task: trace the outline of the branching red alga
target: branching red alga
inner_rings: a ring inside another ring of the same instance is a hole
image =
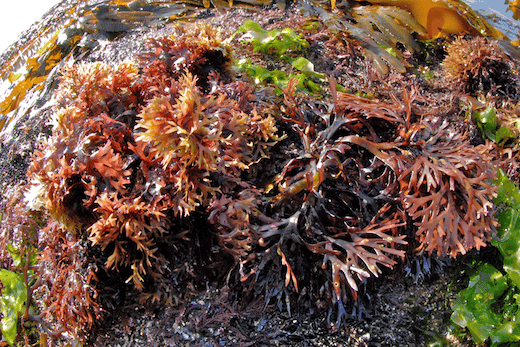
[[[167,242],[189,242],[188,230],[174,230],[179,220],[214,207],[216,201],[229,201],[229,194],[247,184],[239,176],[253,164],[268,156],[268,150],[281,139],[270,111],[274,104],[258,100],[253,87],[241,81],[229,81],[228,64],[231,58],[228,49],[220,44],[219,32],[206,25],[176,27],[174,36],[150,40],[147,45],[153,50],[138,57],[139,65],[128,61],[115,66],[98,63],[83,63],[64,70],[56,96],[52,134],[35,153],[28,175],[32,183],[26,196],[31,208],[49,214],[49,226],[39,232],[38,248],[40,252],[39,276],[46,283],[39,291],[44,319],[51,324],[57,335],[81,337],[101,314],[94,270],[101,260],[106,274],[116,271],[126,274],[125,283],[132,283],[142,297],[152,300],[178,301],[178,297],[161,282],[162,274],[185,264],[169,264],[173,259]],[[249,199],[239,192],[237,204],[246,205]],[[208,224],[223,222],[210,217]],[[166,236],[178,233],[178,238]]]

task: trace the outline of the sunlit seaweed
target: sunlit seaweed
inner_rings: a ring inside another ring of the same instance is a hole
[[[513,77],[514,64],[503,51],[496,41],[486,38],[478,37],[467,39],[459,36],[455,41],[448,45],[446,49],[447,55],[442,63],[443,73],[450,87],[456,90],[476,96],[482,95],[487,97],[506,96],[511,99],[516,99],[517,89],[517,83]]]
[[[395,173],[401,189],[400,196],[402,205],[411,219],[420,220],[414,224],[417,228],[416,235],[420,243],[418,250],[425,248],[430,254],[435,250],[439,256],[450,255],[455,258],[458,253],[465,254],[469,249],[484,247],[494,231],[495,223],[492,217],[492,199],[495,195],[495,189],[491,183],[495,173],[492,167],[492,157],[487,154],[490,150],[489,145],[471,146],[466,134],[451,128],[447,123],[426,117],[412,123],[410,118],[413,114],[410,102],[414,99],[405,98],[404,109],[407,116],[402,119],[401,138],[397,137],[394,141],[377,143],[360,136],[354,135],[346,136],[344,140],[364,147],[391,168]]]
[[[347,9],[342,8],[340,14],[331,12],[335,5],[335,0],[327,6],[321,3],[308,0],[295,2],[303,14],[317,17],[332,30],[349,32],[356,38],[367,45],[366,52],[383,74],[387,72],[386,63],[402,73],[407,65],[399,49],[395,47],[396,40],[404,44],[406,49],[413,49],[413,40],[410,34],[415,33],[422,36],[436,37],[447,34],[464,32],[496,38],[503,38],[502,34],[460,1],[431,1],[418,3],[413,1],[369,1],[377,6],[357,6]],[[5,117],[16,108],[24,98],[27,91],[41,89],[51,69],[73,52],[80,50],[88,50],[97,45],[95,33],[111,38],[122,32],[127,32],[139,25],[151,26],[163,22],[194,15],[198,9],[214,7],[220,10],[228,10],[233,7],[251,7],[270,4],[273,0],[263,1],[252,0],[236,1],[188,1],[178,0],[145,3],[110,1],[105,4],[76,4],[68,13],[80,13],[71,21],[62,25],[61,31],[56,31],[48,42],[30,59],[26,69],[28,74],[15,83],[10,94],[0,105],[1,114]],[[4,79],[18,67],[20,58],[29,54],[27,49],[38,44],[30,40],[20,54],[15,54],[2,73]],[[277,1],[282,7],[286,5]],[[39,36],[34,39],[39,42]],[[6,117],[0,126],[6,122]]]
[[[512,11],[513,13],[513,17],[516,21],[517,20],[520,18],[520,3],[518,0],[512,1],[506,0],[506,2],[508,5],[508,9]]]
[[[496,39],[500,39],[504,37],[502,33],[496,29],[474,11],[466,4],[461,1],[449,0],[438,1],[434,0],[421,1],[405,0],[370,0],[369,2],[373,4],[395,6],[406,9],[412,14],[416,21],[426,29],[429,37],[433,38],[449,34],[459,34],[465,32],[472,35],[482,35]]]
[[[416,51],[420,50],[418,45],[412,35],[414,33],[424,36],[426,33],[419,23],[406,11],[397,7],[365,6],[352,8],[352,14],[356,22],[355,26],[351,26],[348,31],[352,36],[362,42],[367,44],[365,52],[367,56],[372,60],[377,69],[384,73],[388,72],[387,64],[401,73],[406,72],[406,68],[409,67],[401,51],[396,44],[399,43],[412,53]]]
[[[11,89],[9,94],[0,104],[0,130],[4,128],[9,122],[11,118],[7,118],[8,114],[17,109],[28,93],[32,91],[36,92],[41,91],[44,87],[48,76],[52,70],[63,58],[67,56],[68,52],[63,50],[57,45],[58,33],[56,33],[32,58],[28,59],[26,69],[28,73],[17,81],[13,80],[14,84]]]
[[[167,96],[176,94],[178,86],[177,82],[186,71],[196,75],[199,87],[207,91],[210,72],[214,71],[222,79],[226,81],[229,79],[229,69],[232,59],[229,46],[221,45],[220,33],[214,28],[206,24],[202,24],[195,26],[187,26],[175,25],[173,34],[167,37],[147,40],[146,44],[150,49],[150,53],[143,53],[139,58],[143,71],[139,85],[143,99],[147,101],[155,96]]]
[[[114,247],[112,253],[107,259],[105,266],[109,269],[116,269],[122,265],[131,268],[132,274],[126,282],[132,281],[137,289],[142,290],[145,276],[150,276],[156,279],[160,277],[164,263],[162,259],[154,254],[157,249],[154,243],[154,239],[159,239],[166,231],[168,223],[165,210],[134,197],[118,199],[117,193],[105,193],[96,199],[95,213],[99,214],[99,219],[88,228],[89,238],[93,246],[99,245],[104,251],[109,245]],[[127,244],[126,240],[131,241],[130,248]],[[135,252],[142,253],[142,256],[136,255]],[[152,265],[152,258],[155,263]]]
[[[135,71],[130,65],[122,63],[120,72],[114,73],[115,69],[103,64],[97,63],[92,65],[83,65],[69,71],[63,79],[60,89],[57,93],[57,107],[54,119],[53,137],[43,144],[41,152],[37,150],[29,171],[29,177],[33,183],[27,199],[35,210],[45,208],[54,220],[60,221],[69,230],[80,230],[83,225],[88,222],[89,217],[82,200],[86,197],[85,192],[89,192],[113,188],[122,192],[130,174],[124,167],[121,156],[128,148],[121,148],[121,141],[130,136],[128,125],[114,121],[109,115],[128,108],[135,99],[128,90],[128,86],[136,76]]]
[[[241,181],[240,174],[252,165],[268,156],[269,148],[282,139],[270,112],[274,107],[272,103],[258,100],[253,88],[242,81],[229,82],[227,63],[226,48],[221,47],[218,32],[205,24],[179,30],[184,39],[160,38],[150,43],[154,50],[139,57],[140,65],[126,61],[114,66],[101,63],[86,63],[63,69],[52,119],[52,134],[35,153],[28,174],[31,184],[26,196],[31,208],[48,214],[51,220],[48,228],[40,231],[40,240],[50,252],[63,243],[80,242],[84,253],[101,252],[105,271],[120,270],[127,273],[126,283],[130,283],[147,298],[154,300],[179,301],[173,290],[158,289],[169,258],[160,246],[174,223],[197,210],[213,209],[217,200],[225,202],[235,189],[249,184]],[[84,255],[82,262],[61,260],[62,264],[70,264],[77,273],[89,273],[83,286],[85,302],[72,302],[55,287],[49,285],[42,293],[50,323],[60,329],[56,334],[69,333],[76,335],[84,333],[99,314],[100,306],[95,300],[95,279],[89,257]],[[53,263],[50,253],[42,253],[42,266],[49,271],[69,271]],[[248,204],[245,192],[239,194],[238,206]],[[82,316],[73,324],[67,321],[72,318],[70,309]],[[48,302],[55,299],[64,307],[59,310]],[[210,217],[208,223],[217,223],[222,220]],[[59,285],[68,286],[72,284],[58,280]],[[181,231],[179,239],[188,240]],[[55,230],[55,238],[46,237]],[[163,53],[177,51],[177,56]],[[196,83],[204,79],[204,86]],[[230,220],[235,219],[228,210]]]
[[[387,73],[389,66],[402,73],[406,70],[407,65],[400,48],[396,46],[396,41],[404,45],[405,49],[413,52],[417,46],[413,34],[423,38],[433,38],[449,34],[457,34],[465,32],[479,36],[486,36],[498,39],[504,38],[503,34],[495,29],[466,5],[458,1],[429,1],[425,2],[403,1],[368,1],[375,6],[355,6],[332,14],[324,5],[316,1],[309,0],[295,3],[302,13],[319,18],[330,30],[347,32],[364,45],[366,54],[374,63],[376,68],[382,73]]]
[[[306,90],[312,93],[317,94],[322,92],[322,85],[326,80],[325,74],[314,70],[314,64],[303,56],[309,49],[310,44],[307,40],[303,38],[303,34],[297,33],[291,28],[265,30],[257,23],[252,21],[246,21],[232,36],[228,41],[231,42],[238,35],[238,41],[247,46],[253,52],[247,52],[254,57],[256,52],[260,52],[267,61],[271,61],[276,64],[281,64],[280,69],[269,69],[261,65],[254,64],[250,58],[243,58],[236,62],[240,72],[245,72],[252,80],[256,84],[265,84],[272,83],[276,86],[275,93],[280,96],[283,92],[283,89],[287,87],[289,80],[294,78],[298,80],[297,88],[302,90]],[[287,73],[286,69],[294,71],[293,73]],[[253,58],[255,61],[259,58]]]
[[[148,105],[139,115],[139,119],[137,123],[137,129],[143,129],[137,140],[151,142],[156,151],[156,157],[161,160],[163,167],[167,168],[173,161],[178,162],[184,167],[194,166],[201,170],[212,171],[216,170],[217,150],[222,134],[222,128],[217,114],[211,111],[218,104],[214,98],[203,98],[203,94],[196,87],[197,78],[187,72],[181,81],[179,88],[179,96],[172,105],[167,97],[152,99]]]
[[[338,91],[332,78],[322,100],[296,93],[296,80],[290,79],[283,92],[284,99],[282,108],[268,90],[258,90],[243,81],[236,81],[230,67],[233,60],[230,47],[222,43],[218,31],[205,24],[192,26],[175,26],[173,35],[147,41],[148,52],[140,55],[135,63],[127,61],[113,67],[102,63],[77,64],[63,70],[52,115],[52,133],[35,152],[29,171],[30,188],[25,197],[30,207],[50,216],[48,226],[39,231],[40,264],[42,317],[63,337],[82,336],[101,314],[94,261],[110,276],[118,271],[143,300],[178,302],[180,295],[161,281],[171,272],[193,264],[170,264],[176,258],[167,254],[181,240],[233,261],[231,273],[218,274],[238,291],[265,295],[267,304],[276,296],[279,305],[284,299],[290,314],[291,291],[338,308],[338,324],[344,313],[343,304],[357,298],[361,283],[396,265],[413,244],[416,252],[454,256],[486,245],[496,228],[492,217],[495,189],[490,183],[494,176],[489,145],[471,145],[468,133],[419,106],[428,103],[416,87],[403,86],[402,94],[370,99]],[[439,12],[448,25],[422,18],[423,9],[388,6],[357,6],[339,15],[323,4],[300,2],[299,7],[363,45],[380,73],[388,72],[389,67],[404,73],[408,67],[405,56],[419,49],[415,37],[435,36],[461,30],[476,34],[475,28],[485,28],[484,24],[465,23],[457,7],[440,6]],[[111,2],[105,7],[96,7],[85,30],[104,31],[110,35],[130,30],[135,23],[156,22],[165,14],[175,16],[188,13],[176,6],[147,9],[138,2],[127,3]],[[292,132],[282,147],[288,157],[264,192],[259,188],[262,178],[248,176],[259,173],[258,163],[269,158],[274,145],[287,138],[277,130],[279,120]],[[232,6],[257,2],[191,2],[192,7],[227,9]],[[191,226],[176,230],[182,220]]]
[[[82,339],[92,326],[95,320],[100,318],[101,308],[96,300],[98,294],[95,288],[96,277],[95,273],[96,269],[95,264],[89,261],[87,246],[83,240],[65,231],[55,222],[50,222],[48,226],[40,232],[38,247],[42,249],[38,269],[38,281],[39,285],[35,292],[42,300],[42,314],[41,318],[49,327],[46,332],[55,337],[65,333],[70,334],[75,337]]]

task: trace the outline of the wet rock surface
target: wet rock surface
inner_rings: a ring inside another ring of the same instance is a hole
[[[327,322],[327,315],[298,312],[290,316],[272,306],[265,306],[261,300],[242,307],[231,306],[227,299],[226,289],[204,291],[197,297],[177,307],[164,307],[146,308],[134,306],[122,307],[97,330],[92,337],[92,345],[97,346],[226,346],[389,346],[428,346],[432,343],[450,342],[452,346],[474,346],[470,341],[463,341],[448,331],[450,311],[449,307],[455,295],[450,287],[458,276],[456,268],[447,268],[445,272],[420,283],[415,283],[410,277],[397,279],[400,275],[394,274],[394,278],[374,281],[366,310],[362,319],[351,318],[340,328],[332,328]]]

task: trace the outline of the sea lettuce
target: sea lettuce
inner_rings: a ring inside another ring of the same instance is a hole
[[[460,292],[452,306],[453,312],[451,319],[454,323],[469,330],[475,341],[480,343],[489,339],[493,345],[505,342],[511,342],[520,341],[520,191],[507,177],[500,169],[496,181],[498,195],[494,201],[501,211],[496,215],[499,222],[497,230],[497,237],[490,243],[499,250],[503,257],[503,272],[487,262],[478,262],[476,270],[470,277],[468,287]]]

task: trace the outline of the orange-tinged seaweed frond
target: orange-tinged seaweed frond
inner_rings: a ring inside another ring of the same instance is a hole
[[[492,160],[489,154],[490,148],[484,145],[471,146],[463,134],[455,134],[451,136],[437,136],[424,141],[417,133],[413,139],[421,148],[420,155],[407,155],[409,162],[405,170],[400,173],[399,179],[403,188],[401,198],[406,211],[416,222],[417,229],[416,234],[421,244],[419,248],[431,253],[436,251],[439,256],[450,255],[455,258],[458,253],[465,254],[469,249],[484,247],[489,240],[496,225],[492,217],[492,198],[496,196],[495,188],[490,181],[495,178],[495,173],[490,164]],[[440,133],[448,132],[447,123],[440,126],[429,125]]]
[[[147,274],[154,274],[152,259],[158,260],[154,254],[156,250],[154,240],[159,238],[166,232],[167,220],[165,211],[146,203],[138,198],[128,198],[118,199],[116,193],[108,194],[104,193],[95,201],[98,206],[95,210],[101,217],[88,229],[89,239],[93,245],[98,245],[104,250],[109,246],[113,247],[112,255],[108,256],[105,266],[110,269],[123,265],[131,267],[135,272],[132,279],[137,289],[142,289],[143,277]]]
[[[41,285],[36,290],[37,295],[42,298],[45,305],[42,311],[42,316],[54,330],[60,332],[67,331],[80,338],[89,331],[95,320],[100,318],[102,310],[96,299],[98,293],[95,287],[96,279],[95,273],[96,269],[94,264],[89,262],[88,253],[88,248],[84,242],[66,231],[55,222],[50,222],[40,233],[39,248],[41,249],[38,269]]]
[[[255,242],[250,218],[256,219],[261,205],[260,191],[244,179],[249,168],[269,155],[269,149],[280,140],[275,122],[276,106],[268,91],[259,91],[244,81],[230,82],[232,76],[227,70],[231,53],[221,45],[218,31],[206,24],[174,28],[176,35],[148,41],[150,52],[141,54],[137,63],[125,62],[113,66],[103,63],[81,63],[63,69],[52,112],[52,133],[34,154],[28,173],[31,184],[25,196],[31,208],[40,211],[51,220],[48,228],[39,231],[39,236],[50,244],[42,244],[46,281],[51,282],[61,269],[65,275],[74,270],[87,277],[80,279],[70,274],[70,280],[61,277],[47,286],[44,294],[50,323],[62,329],[56,334],[78,335],[87,330],[100,311],[96,298],[94,264],[100,264],[103,279],[123,285],[127,283],[141,292],[152,290],[151,300],[172,299],[160,291],[177,292],[168,285],[172,279],[163,274],[179,271],[172,276],[192,285],[198,276],[192,271],[188,253],[172,254],[171,250],[183,248],[176,241],[193,244],[198,237],[213,250],[220,249],[232,252],[233,244],[242,256],[253,250]],[[220,247],[217,234],[199,234],[200,224],[215,227],[220,236]],[[80,291],[69,290],[79,298],[66,297],[60,287],[68,288],[74,285],[82,286]],[[67,253],[67,249],[77,250],[80,244],[84,260]],[[191,225],[176,236],[169,233],[183,223]],[[78,328],[69,316],[72,311],[78,313]],[[192,223],[194,215],[200,218],[200,223]],[[217,254],[228,262],[229,255]],[[60,253],[53,259],[51,252]]]
[[[428,118],[424,118],[401,133],[406,134],[404,139],[397,138],[395,142],[375,142],[357,135],[344,136],[345,141],[361,146],[369,151],[395,172],[400,189],[400,198],[405,211],[415,222],[417,239],[420,243],[418,250],[427,250],[430,254],[435,251],[440,256],[450,255],[454,257],[459,253],[465,254],[470,249],[484,246],[494,232],[496,224],[492,217],[493,199],[496,189],[490,182],[495,176],[488,145],[472,146],[467,138],[467,134],[457,131],[445,122],[440,124]]]
[[[136,139],[152,143],[157,152],[157,156],[165,168],[175,161],[186,167],[193,166],[203,170],[214,171],[216,163],[217,147],[221,139],[221,130],[219,119],[213,114],[205,111],[216,103],[212,97],[205,97],[196,85],[197,78],[187,71],[182,80],[179,95],[174,104],[170,103],[168,97],[154,98],[150,103],[139,115],[137,129],[145,130]]]
[[[476,96],[494,97],[505,96],[515,98],[517,93],[517,83],[513,77],[515,69],[513,63],[502,49],[496,40],[492,40],[487,38],[477,37],[468,39],[463,37],[459,37],[446,47],[447,54],[441,65],[444,77],[449,87],[456,91],[460,91],[466,93]]]

